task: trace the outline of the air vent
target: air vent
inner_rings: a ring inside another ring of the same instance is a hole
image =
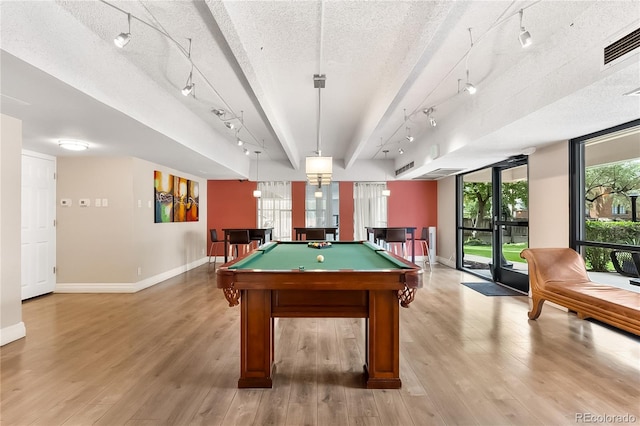
[[[395,175],[397,176],[406,171],[414,167],[414,163],[413,161],[409,163],[396,170],[395,171]]]
[[[435,180],[456,174],[462,171],[464,169],[438,168],[440,169],[435,169],[421,176],[416,178],[416,180]]]
[[[604,64],[606,65],[626,55],[639,47],[640,47],[640,27],[614,42],[604,48]]]

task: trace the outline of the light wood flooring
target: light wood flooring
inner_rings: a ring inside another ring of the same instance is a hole
[[[25,302],[22,309],[28,337],[1,347],[1,394],[0,423],[4,425],[292,425],[554,425],[584,423],[578,417],[628,415],[632,425],[640,423],[640,339],[545,305],[539,321],[527,321],[528,297],[486,297],[458,283],[480,279],[440,266],[425,274],[424,285],[409,309],[401,309],[401,390],[366,390],[360,384],[364,356],[363,319],[279,319],[276,334],[276,371],[273,389],[236,389],[239,372],[239,307],[229,308],[221,291],[216,288],[214,271],[205,265],[136,294],[53,294]]]

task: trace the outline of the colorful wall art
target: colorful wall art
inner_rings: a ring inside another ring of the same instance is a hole
[[[155,170],[154,173],[155,217],[155,223],[195,221],[199,221],[199,182],[193,181],[167,173]]]

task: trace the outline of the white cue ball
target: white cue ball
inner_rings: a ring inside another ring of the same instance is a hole
[[[322,255],[318,255],[317,257],[317,261],[320,262],[324,262],[324,256]]]

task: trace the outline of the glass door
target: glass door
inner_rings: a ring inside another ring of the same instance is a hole
[[[528,292],[528,273],[527,264],[520,256],[520,252],[528,246],[528,168],[526,158],[522,161],[504,164],[494,167],[495,187],[496,192],[495,196],[493,224],[494,239],[497,250],[494,254],[492,274],[493,280],[504,284],[523,292]]]
[[[458,177],[458,224],[458,268],[487,279],[495,281],[523,292],[528,292],[528,272],[526,263],[518,254],[528,246],[528,196],[527,157],[519,157],[482,169]]]
[[[493,226],[492,222],[493,208],[493,189],[491,168],[487,168],[463,175],[461,184],[462,194],[462,217],[459,226],[459,246],[461,254],[458,258],[462,260],[459,267],[488,279],[492,279],[490,267],[493,256]]]

